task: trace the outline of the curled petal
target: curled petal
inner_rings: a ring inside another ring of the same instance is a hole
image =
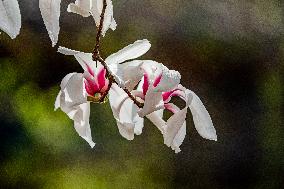
[[[181,76],[179,72],[174,70],[170,70],[167,68],[168,67],[162,66],[162,75],[160,81],[155,89],[156,92],[163,92],[170,91],[177,87],[180,82]]]
[[[52,42],[52,46],[55,46],[58,40],[58,37],[60,29],[59,25],[60,9],[61,0],[39,0],[39,6],[41,13],[43,19],[47,30],[50,38]]]
[[[172,116],[168,119],[163,136],[164,136],[164,142],[167,146],[172,148],[176,153],[180,152],[180,148],[179,147],[182,143],[185,137],[186,133],[186,124],[185,120],[187,112],[187,107],[183,109],[178,111]],[[176,109],[177,107],[173,108]]]
[[[95,144],[92,139],[91,131],[89,122],[90,110],[90,103],[88,102],[86,103],[84,103],[76,107],[77,110],[74,116],[74,127],[77,132],[82,138],[88,142],[92,149],[95,145]]]
[[[18,2],[17,0],[0,0],[0,30],[2,30],[6,33],[13,39],[20,33],[21,25],[21,15]]]
[[[115,119],[116,119],[118,128],[121,135],[128,140],[133,140],[134,138],[134,134],[138,135],[142,133],[143,123],[143,119],[138,116],[137,111],[137,106],[133,104],[133,103],[125,92],[115,84],[113,84],[109,93],[109,100]]]
[[[147,52],[150,49],[151,45],[149,41],[145,39],[143,40],[139,40],[128,46],[111,55],[105,60],[107,64],[118,64],[126,61],[129,60],[135,59],[141,56]]]
[[[193,92],[188,90],[187,93],[192,96],[192,99],[189,105],[189,107],[191,111],[193,118],[193,122],[194,120],[195,127],[199,134],[204,138],[211,140],[217,141],[217,137],[215,127],[214,129],[213,123],[209,114],[205,107],[198,96]]]

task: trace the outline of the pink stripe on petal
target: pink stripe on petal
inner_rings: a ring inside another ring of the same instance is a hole
[[[101,68],[98,73],[97,75],[97,79],[100,91],[103,87],[105,87],[106,80],[105,76],[106,74],[106,70],[103,68]]]
[[[156,78],[155,79],[153,86],[155,87],[160,83],[162,76],[162,74],[161,74]]]
[[[87,68],[87,70],[94,78],[94,72],[90,66],[85,62],[84,62]]]
[[[175,114],[176,113],[178,112],[178,109],[174,106],[171,104],[164,104],[165,109],[169,110],[170,111]]]
[[[86,80],[84,81],[86,92],[91,96],[92,96],[96,93],[94,91],[90,86]]]
[[[94,79],[92,79],[88,77],[87,78],[85,77],[86,80],[88,85],[92,90],[93,92],[94,90],[94,94],[95,93],[99,91],[99,87]]]
[[[142,89],[143,87],[143,93],[145,96],[147,92],[149,87],[149,78],[147,73],[145,73],[144,76],[144,81]]]
[[[101,93],[107,92],[105,91],[108,89],[109,81],[107,80],[105,80],[105,84],[100,90]]]
[[[173,91],[166,92],[162,94],[163,98],[163,101],[167,103],[168,102],[170,101],[172,97],[177,96],[182,97],[180,98],[184,99],[184,92],[178,89],[174,89],[176,90],[171,90]]]

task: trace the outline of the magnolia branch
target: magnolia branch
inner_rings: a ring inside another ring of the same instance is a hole
[[[99,51],[102,32],[104,21],[105,14],[107,6],[107,1],[105,0],[103,0],[103,7],[102,12],[100,16],[100,23],[98,27],[96,38],[96,44],[93,53],[93,60],[97,62],[98,61],[103,65],[106,70],[106,75],[109,81],[108,87],[106,91],[101,95],[99,99],[93,98],[88,98],[89,101],[100,102],[104,102],[106,97],[107,96],[112,85],[114,83],[118,84],[115,80],[114,76],[109,72],[106,62],[101,58]],[[140,108],[143,108],[144,104],[138,101],[131,93],[127,88],[123,88],[123,89],[125,92],[134,103],[135,104]]]

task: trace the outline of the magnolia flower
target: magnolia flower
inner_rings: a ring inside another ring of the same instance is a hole
[[[85,73],[72,73],[65,76],[61,83],[61,89],[56,99],[55,105],[55,109],[59,108],[68,115],[70,119],[74,120],[74,127],[78,134],[89,143],[92,148],[95,144],[92,139],[89,121],[90,109],[90,103],[87,98],[91,98],[97,100],[105,93],[108,88],[109,81],[106,77],[106,69],[98,62],[94,62],[92,59],[92,54],[76,51],[62,47],[57,50],[66,55],[73,55],[82,67]],[[130,81],[134,81],[137,80],[137,75],[132,73],[134,70],[138,70],[142,63],[142,61],[137,60],[128,62],[121,64],[122,62],[136,58],[146,53],[150,47],[150,43],[146,40],[139,40],[132,44],[113,54],[106,59],[107,66],[109,67],[109,71],[123,84],[131,89]],[[111,104],[116,102],[110,100],[111,106],[115,105]],[[119,118],[115,115],[116,118]],[[118,101],[119,97],[117,97]]]
[[[0,30],[4,31],[6,33],[13,39],[19,34],[21,26],[21,16],[19,7],[18,2],[17,0],[0,0]]]
[[[100,23],[101,15],[103,8],[103,0],[76,0],[75,3],[70,3],[67,10],[68,12],[72,12],[80,15],[84,17],[88,17],[92,15],[94,19],[97,26],[98,27]],[[117,25],[113,17],[113,7],[112,2],[111,0],[107,0],[107,5],[106,10],[104,15],[104,19],[102,31],[102,35],[104,36],[107,30],[110,28],[115,31]]]
[[[144,102],[144,107],[140,109],[132,103],[131,103],[127,97],[122,96],[116,103],[116,113],[121,116],[119,119],[129,120],[127,124],[121,125],[120,131],[133,140],[135,134],[141,134],[143,126],[143,120],[140,118],[145,116],[156,125],[163,135],[165,144],[173,149],[177,153],[181,151],[179,147],[182,143],[186,134],[186,120],[185,122],[188,106],[191,111],[196,129],[201,136],[207,139],[213,140],[217,140],[216,132],[209,114],[199,98],[195,93],[185,88],[179,84],[181,76],[178,72],[168,69],[163,65],[153,61],[144,61],[141,67],[144,74],[143,78],[137,89],[132,91],[133,95],[142,102]],[[186,105],[181,111],[176,105],[170,103],[172,96],[177,96],[184,100]],[[116,93],[110,92],[110,102],[123,92],[118,88],[116,88]],[[166,121],[163,120],[163,110],[168,110],[174,114]],[[127,112],[126,109],[133,110]]]

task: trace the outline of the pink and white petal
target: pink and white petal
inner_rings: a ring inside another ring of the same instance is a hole
[[[91,1],[89,0],[76,0],[75,3],[70,3],[68,6],[67,11],[70,12],[78,14],[84,17],[87,17],[91,15],[90,13],[91,7]]]
[[[214,129],[213,123],[209,114],[199,97],[193,92],[188,90],[188,92],[192,97],[192,99],[189,105],[193,118],[194,123],[197,131],[202,137],[207,139],[217,141],[217,137],[215,127]]]
[[[39,0],[39,6],[44,23],[48,32],[50,38],[52,42],[52,46],[55,46],[58,40],[58,37],[60,29],[59,25],[60,9],[61,0]]]
[[[177,112],[168,119],[166,125],[167,125],[165,129],[164,136],[164,142],[167,146],[172,148],[176,153],[180,151],[180,149],[179,147],[182,143],[185,137],[186,131],[184,127],[185,127],[185,122],[187,111],[187,107]]]
[[[100,70],[103,66],[102,67],[101,63],[93,61],[92,57],[92,53],[86,53],[70,49],[61,46],[58,48],[58,52],[65,55],[70,55],[74,56],[79,63],[83,69],[84,71],[88,71],[88,72],[92,71],[95,74],[97,74],[98,70]],[[97,64],[97,68],[96,66]]]
[[[118,64],[126,61],[129,60],[135,59],[141,56],[147,52],[150,49],[151,45],[149,41],[145,39],[143,40],[139,40],[118,51],[118,52],[113,54],[106,58],[106,63],[110,65],[111,64]]]
[[[6,33],[13,39],[20,33],[21,25],[21,15],[19,5],[17,0],[4,0],[6,1],[1,0],[0,3],[0,30],[4,31]],[[0,33],[1,35],[1,31]]]
[[[164,104],[161,92],[154,92],[154,90],[153,86],[150,85],[149,89],[148,90],[146,95],[145,96],[144,107],[139,110],[138,113],[140,117],[143,117],[147,115],[152,113],[153,112],[164,108]]]
[[[88,101],[87,103],[79,104],[81,105],[77,106],[77,110],[74,116],[74,127],[76,131],[82,138],[88,142],[92,149],[95,145],[95,144],[92,139],[91,131],[89,122],[90,112],[90,104]]]
[[[167,67],[163,66],[162,67],[162,75],[161,79],[159,83],[155,89],[156,92],[163,92],[170,91],[177,87],[178,86],[180,82],[181,76],[179,72],[174,70],[169,70]]]

